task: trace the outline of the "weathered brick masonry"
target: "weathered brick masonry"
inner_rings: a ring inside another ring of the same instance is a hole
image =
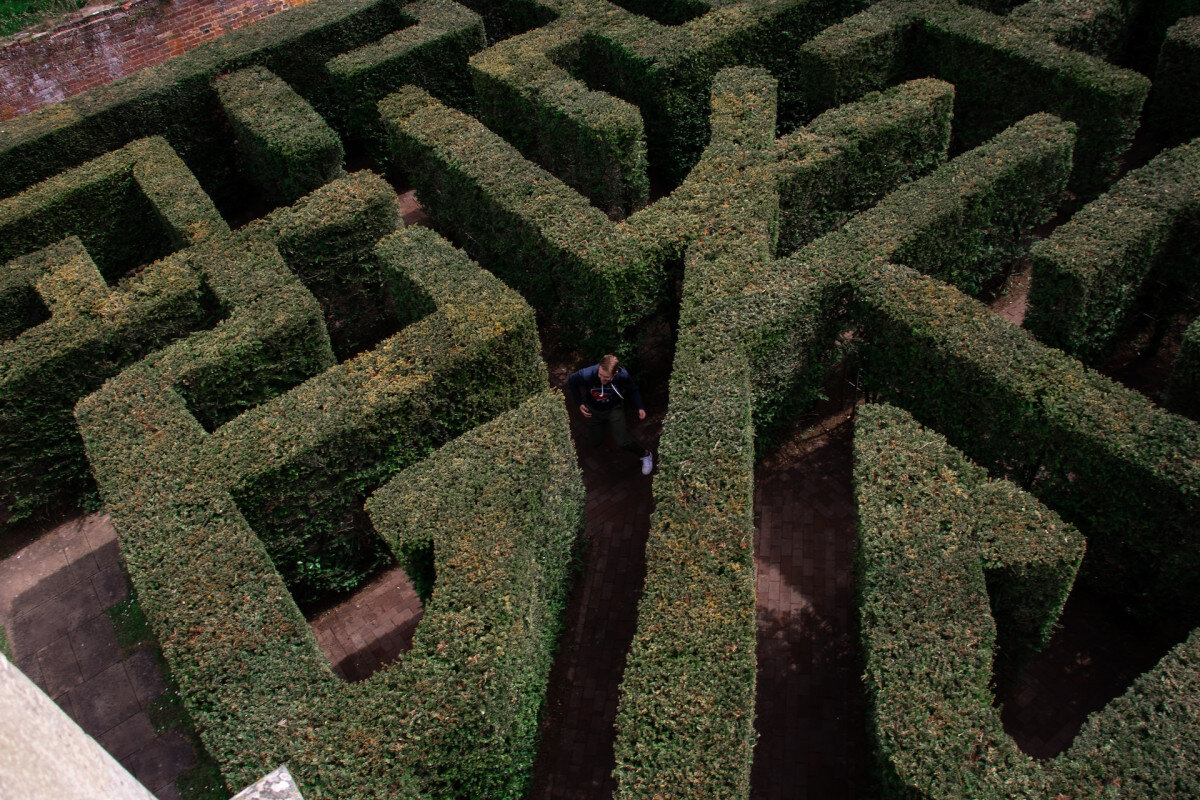
[[[304,4],[309,0],[132,0],[124,3],[86,7],[85,14],[51,30],[34,34],[14,36],[0,46],[0,119],[9,119],[50,103],[114,81],[182,53],[202,43],[287,8]]]

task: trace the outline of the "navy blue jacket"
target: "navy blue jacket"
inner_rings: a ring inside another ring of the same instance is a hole
[[[590,408],[596,410],[604,410],[620,406],[624,400],[629,400],[639,410],[643,410],[644,406],[638,388],[627,371],[622,367],[618,367],[611,381],[606,385],[602,384],[599,377],[599,364],[576,371],[568,378],[568,386],[572,399],[576,407],[585,404]]]

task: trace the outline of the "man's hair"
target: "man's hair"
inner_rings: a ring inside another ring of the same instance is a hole
[[[607,372],[615,374],[619,361],[617,356],[612,354],[605,354],[597,364]]]

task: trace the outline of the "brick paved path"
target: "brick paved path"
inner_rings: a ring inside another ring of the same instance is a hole
[[[816,435],[790,442],[757,468],[755,507],[758,520],[755,540],[758,643],[758,689],[755,724],[760,737],[754,752],[751,795],[754,800],[783,800],[793,798],[863,798],[868,762],[864,697],[860,683],[861,658],[855,632],[852,573],[855,536],[855,514],[852,489],[852,424],[844,413],[818,429]]]
[[[180,797],[173,781],[197,762],[191,746],[178,727],[159,735],[146,711],[166,688],[156,660],[148,646],[124,655],[106,610],[128,598],[129,588],[121,569],[115,531],[106,515],[95,514],[69,520],[0,562],[0,623],[7,632],[16,665],[145,786],[163,800]]]
[[[586,488],[586,525],[583,560],[564,619],[560,651],[551,674],[540,749],[531,795],[532,800],[608,800],[616,786],[611,774],[615,764],[613,750],[617,692],[636,625],[636,609],[645,577],[644,555],[652,506],[652,478],[641,475],[638,458],[609,446],[601,450],[591,449],[581,417],[572,413],[571,424]],[[648,413],[645,422],[630,421],[630,435],[656,452],[666,403],[665,379],[654,385],[638,377]],[[584,363],[547,357],[553,386],[564,387],[569,373]]]
[[[348,681],[363,680],[410,648],[415,630],[423,613],[421,601],[402,568],[395,567],[377,576],[347,600],[309,621],[318,642],[336,673]]]

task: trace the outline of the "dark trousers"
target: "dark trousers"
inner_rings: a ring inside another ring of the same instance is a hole
[[[626,430],[625,410],[621,404],[605,410],[590,409],[592,416],[586,420],[588,433],[590,442],[593,447],[600,447],[604,442],[606,433],[610,433],[620,448],[641,457],[647,452],[643,446],[632,439]]]

